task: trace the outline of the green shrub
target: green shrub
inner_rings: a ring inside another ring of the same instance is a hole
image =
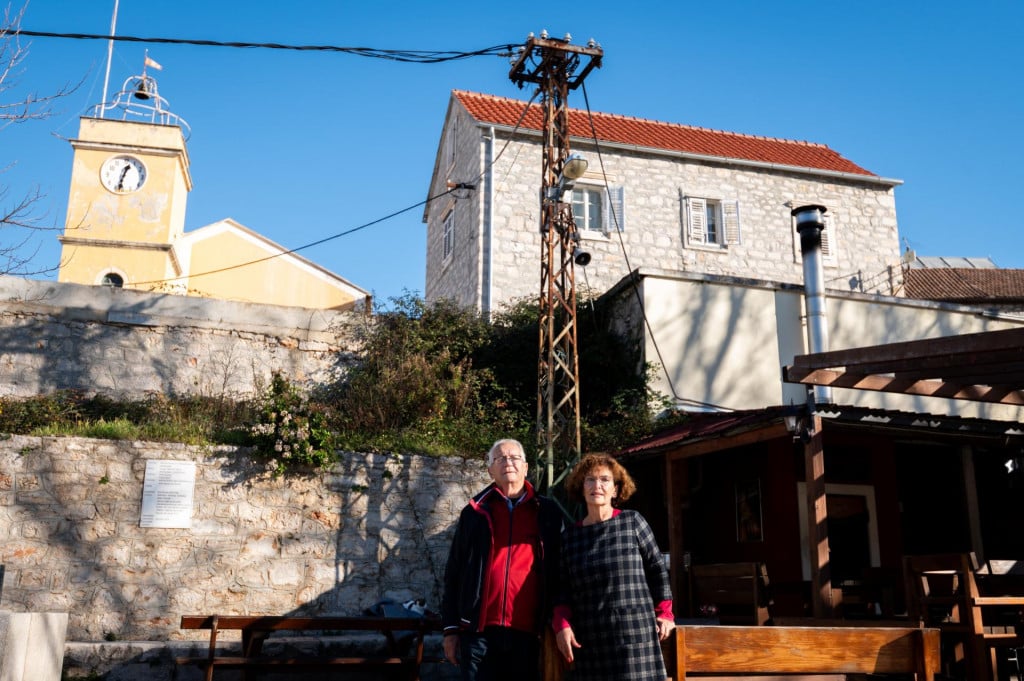
[[[536,448],[538,338],[536,301],[518,301],[494,313],[491,322],[446,300],[429,305],[410,294],[392,300],[392,307],[378,314],[362,340],[359,362],[335,383],[318,387],[306,397],[280,373],[275,373],[263,394],[252,400],[154,394],[142,400],[120,401],[101,395],[87,396],[71,390],[25,399],[0,398],[0,432],[43,435],[81,435],[93,437],[250,446],[256,458],[269,462],[275,474],[326,467],[335,461],[337,450],[423,453],[438,456],[480,456],[499,438],[514,437],[523,442],[532,458]],[[637,441],[665,423],[652,420],[669,402],[649,390],[650,368],[641,375],[638,343],[610,334],[607,314],[599,304],[588,302],[579,304],[577,318],[581,406],[581,434],[583,451],[614,450]]]
[[[56,423],[74,423],[80,420],[79,406],[82,400],[81,396],[73,391],[60,391],[47,395],[35,396],[21,399],[8,397],[0,398],[0,431],[20,434],[29,433],[38,428],[49,426]]]
[[[304,471],[310,468],[321,468],[329,466],[336,460],[333,437],[328,425],[326,415],[320,407],[309,403],[281,373],[275,371],[267,393],[264,397],[258,413],[258,420],[249,427],[255,454],[269,462],[275,475],[281,475],[289,471]]]

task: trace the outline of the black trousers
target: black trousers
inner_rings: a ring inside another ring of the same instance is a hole
[[[539,681],[539,653],[540,643],[537,634],[504,627],[486,627],[482,633],[463,632],[460,636],[461,651],[460,664],[463,681]]]

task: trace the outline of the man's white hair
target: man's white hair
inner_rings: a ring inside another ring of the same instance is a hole
[[[502,439],[495,442],[487,453],[486,460],[487,467],[493,463],[495,454],[505,445],[511,445],[521,457],[526,458],[525,451],[522,444],[518,440],[512,439]]]

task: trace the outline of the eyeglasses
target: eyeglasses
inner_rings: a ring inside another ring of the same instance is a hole
[[[492,459],[492,463],[511,463],[517,466],[521,464],[525,461],[525,457],[518,455],[509,455],[505,456],[497,456]]]
[[[614,484],[614,479],[610,476],[586,476],[584,479],[584,485],[593,486],[600,484],[600,486],[605,487]]]

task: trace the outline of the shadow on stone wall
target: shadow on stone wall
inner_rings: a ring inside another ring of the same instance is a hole
[[[468,499],[488,482],[482,461],[343,452],[341,462],[327,474],[305,478],[271,478],[262,475],[258,465],[233,448],[202,449],[173,444],[14,436],[0,442],[0,562],[7,566],[2,607],[18,612],[69,612],[67,671],[104,671],[96,657],[124,655],[115,667],[135,670],[127,678],[139,678],[140,665],[163,669],[172,658],[206,646],[207,632],[181,632],[180,617],[186,614],[358,614],[382,599],[424,598],[428,609],[439,610],[441,581],[455,518]],[[147,459],[194,461],[198,465],[191,529],[139,528],[142,484]],[[130,641],[165,641],[148,647]]]
[[[0,276],[0,358],[0,394],[27,397],[67,389],[136,399],[151,395],[250,396],[267,384],[273,371],[281,371],[301,387],[309,388],[336,380],[353,363],[359,340],[358,328],[367,322],[365,315],[224,301],[52,282],[37,282]]]

